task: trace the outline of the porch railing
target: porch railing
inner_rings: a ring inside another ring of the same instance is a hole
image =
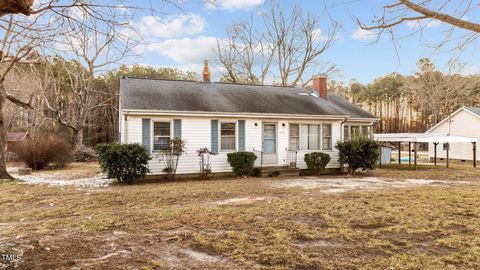
[[[259,161],[259,165],[258,167],[258,162],[256,165],[257,167],[263,168],[263,158],[264,152],[262,150],[258,150],[254,148],[253,147],[253,151],[257,157],[257,161]]]
[[[287,166],[291,167],[292,168],[297,168],[297,160],[298,152],[295,150],[290,150],[286,148],[286,162]]]

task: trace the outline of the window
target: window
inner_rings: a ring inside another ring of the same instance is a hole
[[[236,150],[236,124],[234,123],[221,123],[221,150],[224,151],[229,151]]]
[[[344,140],[350,140],[351,136],[350,135],[350,126],[345,125],[344,128]]]
[[[370,126],[362,126],[362,136],[366,138],[370,138]]]
[[[360,133],[361,131],[360,126],[352,126],[351,129],[351,134],[352,138],[354,138],[361,135]]]
[[[372,126],[364,126],[360,125],[356,126],[345,125],[344,128],[344,140],[348,140],[353,138],[359,136],[366,138],[372,138]]]
[[[322,127],[322,150],[332,150],[332,125],[330,124],[323,124]]]
[[[168,146],[170,138],[171,133],[170,130],[170,122],[154,122],[153,137],[153,150],[156,151],[166,150]]]
[[[299,148],[300,139],[299,126],[298,124],[290,124],[290,129],[289,136],[290,136],[289,143],[289,150],[298,150]]]
[[[320,148],[320,125],[301,125],[300,135],[301,139],[301,149],[304,150],[319,150]]]

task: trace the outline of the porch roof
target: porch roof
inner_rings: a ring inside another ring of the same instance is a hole
[[[452,136],[446,135],[434,135],[422,133],[377,133],[373,135],[377,141],[386,142],[414,142],[437,143],[458,143],[462,142],[467,143],[477,142],[479,140],[474,137]]]

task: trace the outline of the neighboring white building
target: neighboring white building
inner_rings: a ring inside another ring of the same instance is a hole
[[[334,143],[343,139],[343,133],[371,133],[373,123],[377,121],[375,116],[338,96],[327,94],[327,77],[319,76],[313,78],[313,91],[302,88],[215,83],[209,81],[209,74],[205,72],[203,82],[193,81],[179,81],[126,78],[121,79],[120,94],[120,139],[122,143],[142,143],[155,156],[170,138],[181,138],[186,141],[187,152],[179,160],[178,173],[199,173],[198,149],[206,147],[218,154],[212,157],[212,172],[227,172],[232,171],[227,161],[227,153],[238,151],[252,151],[258,155],[263,151],[263,166],[284,166],[293,161],[292,153],[296,155],[297,167],[306,168],[303,159],[305,152],[321,151],[330,154],[331,161],[326,168],[339,168],[337,150]],[[157,159],[153,159],[149,164],[153,174],[162,174],[164,164]],[[260,162],[259,157],[256,164]]]
[[[462,107],[430,129],[425,133],[430,135],[451,136],[459,136],[476,138],[480,140],[480,107]],[[450,143],[450,150],[449,155],[450,159],[463,160],[473,160],[473,153],[472,151],[473,147],[472,143]],[[442,159],[446,158],[446,144],[439,144],[437,147],[437,158]],[[432,160],[434,156],[434,144],[429,142],[429,159]],[[477,145],[477,160],[480,160],[480,151]]]

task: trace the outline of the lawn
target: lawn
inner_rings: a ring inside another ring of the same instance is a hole
[[[447,180],[432,184],[394,188],[383,188],[365,191],[329,192],[321,188],[290,187],[278,185],[292,180],[280,178],[257,178],[199,181],[184,181],[100,188],[58,187],[43,185],[27,185],[16,182],[0,182],[0,254],[16,254],[22,258],[16,262],[19,269],[56,269],[60,268],[97,269],[480,269],[480,170],[465,167],[441,168],[422,167],[417,171],[391,166],[361,176],[388,178],[384,181],[412,179]],[[335,177],[341,182],[350,178]],[[13,266],[3,261],[4,268]],[[307,181],[319,181],[309,177]]]

